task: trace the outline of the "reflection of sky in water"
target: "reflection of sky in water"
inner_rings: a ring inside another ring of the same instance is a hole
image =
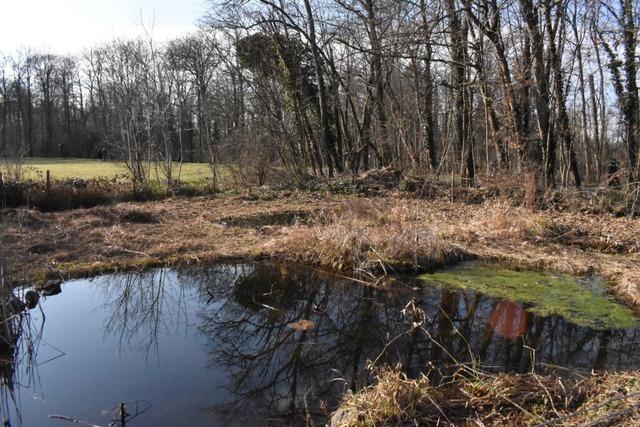
[[[204,349],[204,339],[193,326],[196,316],[179,319],[177,311],[166,309],[158,335],[158,351],[154,354],[138,351],[147,336],[143,331],[120,349],[119,336],[104,333],[105,324],[112,314],[105,309],[105,292],[100,288],[105,283],[80,281],[64,286],[63,293],[47,299],[43,304],[46,316],[43,339],[66,352],[65,356],[39,367],[41,388],[36,396],[29,390],[22,390],[22,413],[24,426],[65,425],[60,421],[47,419],[48,414],[60,414],[107,426],[110,419],[101,415],[104,411],[120,402],[141,399],[153,401],[154,407],[131,425],[203,425],[199,411],[215,401],[223,401],[225,394],[219,386],[225,381],[223,372],[206,369],[208,358]],[[195,292],[191,291],[186,295],[190,310],[196,303]]]
[[[369,288],[341,283],[313,272],[277,267],[245,265],[173,271],[157,270],[139,275],[125,274],[71,282],[65,285],[62,293],[41,302],[47,317],[38,360],[47,360],[61,349],[66,355],[38,367],[40,389],[22,388],[20,402],[24,426],[63,425],[60,421],[47,419],[48,414],[60,414],[103,425],[110,423],[105,411],[123,401],[141,399],[153,402],[153,408],[132,422],[131,426],[180,425],[262,425],[266,422],[255,414],[274,416],[279,413],[288,424],[302,424],[299,410],[306,399],[309,410],[317,412],[319,399],[334,405],[338,393],[363,380],[366,361],[378,358],[381,363],[401,363],[413,374],[431,362],[443,369],[455,359],[463,363],[478,358],[491,369],[529,371],[533,357],[523,344],[535,349],[538,366],[557,365],[584,370],[600,367],[624,368],[638,367],[636,330],[598,331],[578,327],[558,317],[541,318],[527,313],[522,305],[508,301],[498,301],[472,292],[458,293],[423,285],[421,290],[382,295]],[[423,327],[446,351],[431,341],[421,330],[410,330],[413,319],[408,319],[400,312],[413,298],[426,315]],[[312,328],[291,328],[305,319],[314,323]],[[40,316],[38,309],[33,311],[34,324]],[[231,413],[231,422],[222,416],[225,412]]]

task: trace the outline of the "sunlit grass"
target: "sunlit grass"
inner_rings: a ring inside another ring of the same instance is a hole
[[[117,175],[131,175],[124,162],[108,161],[101,161],[94,159],[64,158],[29,158],[24,161],[24,175],[26,179],[35,180],[41,179],[49,169],[52,178],[57,180],[74,178],[85,179],[91,179],[101,177],[111,178]],[[185,163],[181,165],[177,163],[173,165],[173,178],[185,182],[197,182],[210,179],[212,175],[210,167],[207,163]],[[153,180],[163,180],[164,176],[159,165],[151,163],[150,167],[146,164],[148,176]],[[219,173],[224,176],[226,171],[225,166],[219,166]]]

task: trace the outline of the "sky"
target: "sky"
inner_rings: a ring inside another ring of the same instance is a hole
[[[206,9],[206,0],[0,0],[0,14],[2,18],[0,25],[0,52],[9,53],[28,47],[42,49],[61,54],[72,54],[81,52],[84,48],[117,38],[133,37],[144,34],[141,17],[145,27],[159,40],[165,40],[195,29],[195,23],[203,14]]]

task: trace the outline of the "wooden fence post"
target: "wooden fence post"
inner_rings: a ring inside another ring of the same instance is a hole
[[[50,170],[46,170],[46,200],[47,210],[49,210],[51,206],[50,199],[51,187],[50,174]]]
[[[0,170],[0,187],[2,191],[2,208],[6,208],[7,207],[7,203],[6,190],[4,179],[2,170]]]
[[[126,421],[126,416],[128,415],[126,411],[125,405],[124,403],[120,403],[119,407],[120,417],[120,425],[121,427],[125,427]]]

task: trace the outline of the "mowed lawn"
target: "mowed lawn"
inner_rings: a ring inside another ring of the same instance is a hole
[[[41,179],[49,169],[52,179],[69,179],[73,178],[88,179],[103,177],[113,177],[117,175],[131,175],[124,162],[108,161],[101,161],[94,159],[64,158],[27,158],[24,162],[24,169],[25,177],[32,180]],[[207,163],[183,163],[181,166],[176,162],[173,167],[173,178],[177,180],[179,172],[181,182],[195,182],[211,178],[211,169]],[[152,163],[150,176],[153,181],[159,174],[159,180],[163,179],[162,168],[158,165],[156,174],[156,165]],[[219,171],[224,175],[225,168],[221,166]]]

